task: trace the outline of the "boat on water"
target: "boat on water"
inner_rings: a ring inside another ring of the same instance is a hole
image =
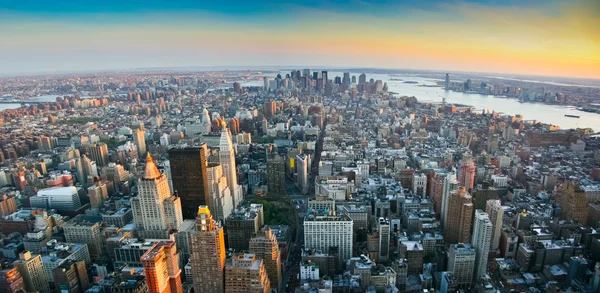
[[[580,118],[580,116],[575,115],[566,114],[563,116],[567,117],[574,118]]]

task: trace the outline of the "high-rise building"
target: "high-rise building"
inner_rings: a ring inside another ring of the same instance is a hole
[[[462,158],[460,165],[460,172],[458,177],[458,181],[460,185],[465,187],[468,189],[473,188],[475,181],[475,162],[473,162],[473,158],[471,155],[465,154]]]
[[[134,141],[134,142],[137,147],[138,156],[142,156],[146,154],[146,152],[145,133],[143,129],[136,129],[133,135]]]
[[[198,209],[198,215],[196,221],[196,230],[191,235],[192,244],[190,261],[192,272],[192,280],[194,288],[196,292],[209,292],[220,293],[224,292],[224,272],[226,260],[225,245],[223,228],[213,220],[210,211],[207,206],[200,206]]]
[[[584,190],[575,184],[567,182],[560,185],[557,190],[556,195],[556,201],[560,204],[561,210],[562,208],[561,218],[571,220],[576,220],[580,223],[586,223],[588,215],[589,209],[587,208],[588,202],[586,195]]]
[[[213,163],[209,163],[207,170],[209,192],[210,198],[210,203],[209,208],[217,221],[223,222],[233,211],[233,201],[226,177],[223,174],[222,168],[220,164]]]
[[[477,282],[485,276],[488,262],[488,257],[493,230],[493,226],[487,214],[481,210],[477,209],[475,212],[473,235],[471,243],[476,252],[474,281]]]
[[[93,161],[95,161],[98,166],[103,167],[108,165],[109,159],[108,151],[108,147],[106,143],[99,143],[95,144],[92,144],[86,147],[86,153],[89,158]]]
[[[450,88],[450,77],[448,73],[446,73],[445,78],[445,90],[449,90]]]
[[[151,156],[148,154],[146,158],[146,164],[143,176],[138,179],[138,196],[131,199],[132,211],[138,234],[143,233],[146,238],[154,238],[163,239],[168,238],[168,230],[177,230],[183,221],[181,203],[180,198],[172,195],[168,183],[166,176],[159,171]]]
[[[264,113],[264,117],[268,118],[267,119],[272,117],[276,115],[276,102],[274,101],[268,101],[267,103],[266,101],[263,107]]]
[[[280,288],[282,285],[282,279],[281,256],[277,239],[270,228],[266,227],[261,230],[258,235],[250,240],[249,252],[256,255],[259,258],[263,260],[269,279],[272,288]]]
[[[50,293],[50,288],[46,276],[44,272],[41,255],[32,256],[29,251],[25,251],[19,254],[19,259],[14,262],[14,264],[23,279],[25,290],[27,292],[31,292]]]
[[[451,192],[448,199],[447,210],[447,220],[444,226],[444,240],[448,243],[469,243],[471,239],[471,225],[473,217],[473,208],[472,197],[464,187],[460,187],[455,191]]]
[[[85,262],[82,260],[77,261],[69,260],[53,269],[52,273],[57,293],[84,293],[90,288],[90,284]]]
[[[389,219],[385,218],[379,218],[377,227],[379,238],[379,255],[378,259],[382,262],[386,262],[389,258],[390,248],[390,223]]]
[[[490,249],[495,250],[499,248],[500,238],[502,229],[504,209],[503,208],[500,200],[488,200],[486,203],[486,212],[488,215],[493,226],[493,229],[491,239],[491,244]]]
[[[0,194],[0,217],[3,217],[13,213],[17,211],[17,207],[16,198],[15,196],[7,196],[6,194],[2,194],[1,196]]]
[[[296,156],[295,160],[297,175],[297,183],[300,190],[301,191],[306,194],[307,193],[309,188],[308,183],[308,155],[302,154]]]
[[[94,259],[99,259],[102,255],[103,239],[102,228],[102,222],[89,221],[84,215],[78,215],[63,225],[63,229],[66,241],[70,243],[85,243],[87,244],[90,256]]]
[[[25,292],[25,286],[24,281],[19,271],[15,268],[11,268],[7,269],[0,270],[0,293],[10,293]]]
[[[445,223],[447,222],[448,210],[448,201],[450,197],[450,193],[458,188],[458,183],[455,172],[451,172],[444,175],[442,180],[441,193],[441,221],[442,227],[445,227]]]
[[[240,205],[243,199],[242,189],[240,185],[238,185],[237,178],[237,171],[235,163],[235,154],[232,143],[231,139],[231,135],[227,129],[225,124],[223,124],[219,145],[219,161],[222,168],[223,174],[227,180],[228,185],[232,199],[233,205],[234,208]]]
[[[267,155],[267,180],[268,194],[273,195],[283,195],[286,193],[285,174],[285,160],[279,155],[275,152],[271,152],[271,153]]]
[[[179,266],[179,258],[175,242],[171,241],[160,241],[153,246],[149,251],[142,255],[140,259],[144,268],[149,293],[182,293],[183,291],[181,279],[181,270]]]
[[[460,171],[458,180],[460,185],[468,189],[472,189],[474,187],[475,177],[475,164],[473,160],[471,155],[465,154],[462,159],[460,166]]]
[[[456,286],[464,288],[471,286],[472,282],[476,256],[475,249],[469,244],[454,244],[450,246],[448,253],[448,271],[453,273]]]
[[[263,83],[264,81],[263,90],[266,92],[270,91],[269,90],[269,82],[270,82],[269,78],[265,76],[264,78],[263,76]]]
[[[267,293],[271,292],[271,285],[264,265],[264,261],[253,254],[239,254],[233,256],[228,262],[225,271],[225,293]]]
[[[228,248],[232,248],[238,251],[245,251],[249,249],[249,243],[251,238],[256,236],[264,224],[263,204],[252,204],[248,207],[241,207],[233,212],[227,219],[226,222],[228,242]]]
[[[344,85],[345,84],[348,88],[350,85],[351,81],[350,77],[350,73],[349,72],[345,72],[343,73],[343,77],[342,81]]]
[[[207,147],[205,143],[198,147],[174,148],[169,150],[169,158],[171,169],[172,182],[174,188],[181,200],[183,219],[196,219],[198,206],[203,205],[210,206],[207,170]]]
[[[346,215],[342,214],[343,215],[310,215],[306,216],[303,223],[304,229],[304,241],[306,249],[314,249],[318,251],[329,251],[329,247],[337,247],[339,252],[339,261],[344,262],[352,256],[353,242],[353,220]]]

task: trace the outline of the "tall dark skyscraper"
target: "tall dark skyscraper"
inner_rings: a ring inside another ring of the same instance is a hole
[[[322,77],[325,85],[327,83],[328,79],[328,72],[326,71],[322,71]]]
[[[169,150],[169,158],[171,169],[171,174],[174,188],[180,197],[181,201],[183,217],[185,219],[196,219],[198,208],[201,205],[210,205],[207,171],[206,144],[200,145],[202,146],[185,148],[176,148]]]
[[[449,90],[450,84],[450,77],[448,73],[447,73],[445,77],[445,90]]]
[[[347,86],[351,85],[350,84],[351,79],[350,78],[350,73],[348,72],[344,72],[343,75],[343,83]]]

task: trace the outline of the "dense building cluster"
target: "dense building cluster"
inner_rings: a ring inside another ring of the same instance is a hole
[[[49,78],[34,87],[30,78],[3,80],[1,87],[23,94],[73,91],[73,95],[0,113],[3,119],[0,131],[0,223],[2,258],[0,292],[13,292],[127,293],[236,292],[469,292],[600,292],[600,142],[590,129],[561,130],[551,125],[526,120],[520,115],[502,115],[449,104],[423,103],[415,98],[389,93],[386,83],[359,75],[328,76],[328,72],[305,69],[274,78],[247,72],[104,74],[81,79],[70,76]],[[82,91],[107,93],[104,97],[89,98],[76,95]],[[235,80],[231,87],[217,87],[226,79]],[[243,86],[244,80],[255,80],[257,86]]]

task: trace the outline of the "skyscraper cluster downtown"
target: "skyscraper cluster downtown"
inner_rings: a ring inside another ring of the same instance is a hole
[[[37,84],[37,88],[68,89],[112,89],[107,97],[89,98],[69,94],[53,101],[0,112],[4,131],[0,131],[0,228],[4,261],[0,275],[0,292],[140,293],[227,292],[480,292],[512,290],[523,292],[600,292],[600,145],[590,129],[566,129],[525,119],[522,115],[475,110],[469,106],[430,102],[389,92],[387,83],[350,72],[302,69],[282,72],[224,71],[109,74],[57,77],[35,82],[25,77],[9,84]],[[438,88],[460,88],[446,73],[438,73]],[[236,81],[223,87],[223,79]]]

